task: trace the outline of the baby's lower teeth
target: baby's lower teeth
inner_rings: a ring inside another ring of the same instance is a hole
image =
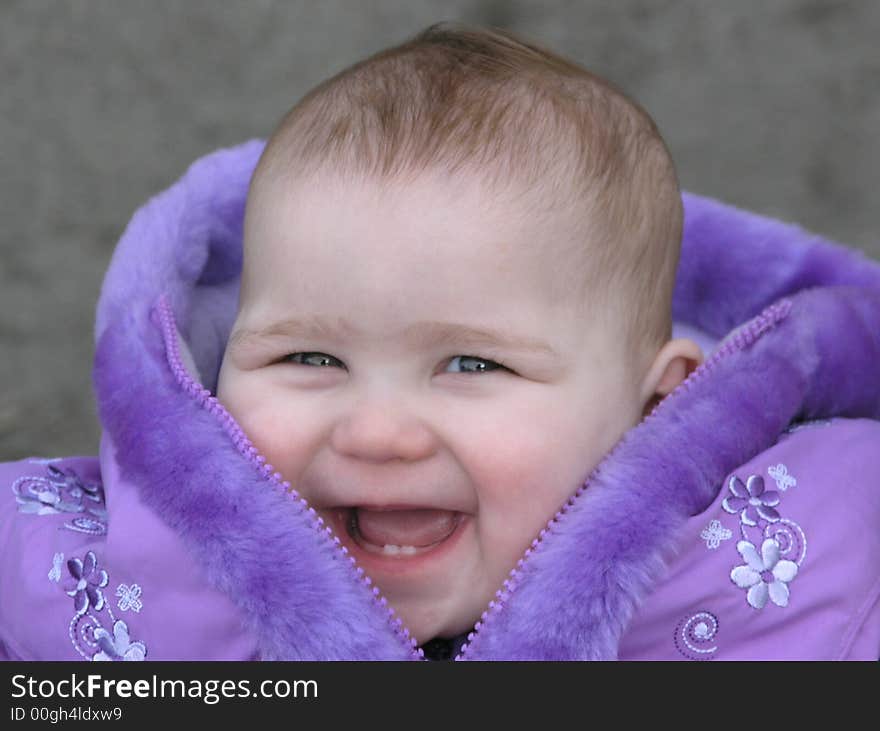
[[[383,553],[386,555],[414,555],[417,549],[413,546],[399,546],[391,544],[387,544],[383,546]]]

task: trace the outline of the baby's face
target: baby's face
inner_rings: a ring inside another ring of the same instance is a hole
[[[563,215],[552,226],[497,201],[475,181],[436,176],[386,188],[324,176],[285,186],[275,182],[249,204],[241,304],[220,373],[218,396],[264,456],[325,519],[420,642],[439,636],[451,637],[472,627],[527,547],[620,436],[641,418],[637,377],[623,345],[567,284],[578,258],[570,253],[574,229]]]

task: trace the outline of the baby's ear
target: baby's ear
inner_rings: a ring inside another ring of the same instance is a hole
[[[641,390],[643,409],[643,417],[647,415],[692,372],[703,362],[704,357],[700,346],[692,340],[685,338],[677,338],[666,343],[658,353],[643,382]]]

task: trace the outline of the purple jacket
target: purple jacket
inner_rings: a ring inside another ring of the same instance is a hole
[[[798,228],[686,194],[686,229],[675,297],[675,320],[702,337],[712,356],[639,425],[628,432],[536,538],[460,651],[462,659],[816,659],[880,657],[880,264]],[[240,273],[242,225],[247,183],[264,144],[254,141],[198,160],[181,180],[137,212],[121,240],[106,277],[97,311],[94,383],[103,431],[99,458],[30,459],[0,465],[0,651],[15,659],[417,659],[421,655],[383,598],[306,503],[260,456],[212,393],[234,314]]]

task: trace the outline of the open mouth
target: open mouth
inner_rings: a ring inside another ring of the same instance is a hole
[[[456,530],[461,521],[462,513],[447,510],[416,508],[374,508],[352,507],[345,509],[345,525],[347,533],[357,545],[368,553],[389,557],[403,559],[428,552],[446,541]]]

